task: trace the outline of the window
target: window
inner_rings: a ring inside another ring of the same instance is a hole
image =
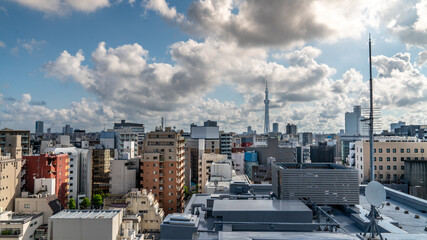
[[[397,158],[395,157],[393,157],[393,161],[397,161]]]
[[[402,147],[400,150],[401,153],[404,153],[404,149]]]
[[[408,147],[407,149],[407,153],[410,153],[410,149]]]
[[[171,166],[173,166],[173,163],[168,164]]]
[[[374,157],[374,161],[376,161],[376,157]]]
[[[401,166],[401,170],[404,170],[404,166]]]
[[[414,149],[414,152],[417,153],[418,153],[418,149]]]
[[[374,170],[377,170],[377,168],[378,167],[374,166]]]
[[[401,161],[404,161],[404,157],[401,157]]]
[[[361,154],[362,152],[362,147],[360,150]]]
[[[383,158],[381,157],[379,157],[379,161],[383,161]]]
[[[422,153],[424,153],[424,149],[422,147],[421,152]]]
[[[361,164],[360,169],[363,169]]]
[[[157,167],[159,165],[155,163],[154,165],[153,163],[153,167]]]
[[[390,153],[390,149],[388,147],[386,150],[387,153]]]
[[[24,208],[30,208],[30,204],[24,204]]]
[[[387,161],[390,161],[390,157],[387,157]]]
[[[171,174],[174,172],[171,170],[168,172]]]
[[[393,153],[396,153],[396,148],[393,148]]]
[[[387,170],[390,170],[392,168],[389,166],[387,166]]]
[[[172,159],[172,156],[169,156],[169,159]]]
[[[169,181],[173,181],[173,178],[169,178]]]
[[[382,153],[382,148],[379,148],[379,153]]]
[[[174,187],[171,185],[167,186],[171,189]]]
[[[379,170],[383,170],[383,166],[379,166]]]
[[[383,178],[383,174],[381,174],[379,176],[381,180]]]
[[[387,179],[390,179],[390,174],[387,174]]]
[[[157,182],[157,178],[154,178],[153,181],[156,182]]]
[[[397,166],[393,166],[393,170],[397,170]]]
[[[156,175],[158,173],[155,171],[153,171],[153,174]]]
[[[173,200],[170,200],[167,202],[172,203],[173,203]]]
[[[376,153],[376,149],[374,147],[374,153]]]
[[[146,202],[145,201],[141,201],[141,204],[146,204]]]
[[[172,196],[173,196],[173,193],[170,193],[167,195]]]

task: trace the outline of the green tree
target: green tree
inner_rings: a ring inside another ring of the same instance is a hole
[[[92,200],[92,204],[96,207],[94,208],[99,208],[101,207],[103,203],[103,199],[101,195],[99,194],[95,194]]]
[[[86,197],[84,198],[83,199],[81,203],[80,202],[80,207],[84,209],[85,209],[90,206],[91,203],[90,202],[88,198]]]
[[[76,204],[73,198],[72,198],[68,201],[68,205],[69,209],[76,209]]]

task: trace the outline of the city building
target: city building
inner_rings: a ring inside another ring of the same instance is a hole
[[[100,134],[100,143],[104,148],[109,149],[114,149],[118,148],[118,134],[117,134],[114,132],[108,132],[102,131]],[[116,144],[117,141],[117,146]]]
[[[67,135],[72,135],[73,132],[73,128],[68,124],[66,124],[65,127],[62,128],[62,134]]]
[[[15,198],[15,213],[22,214],[35,214],[42,213],[43,217],[42,224],[47,224],[50,217],[61,211],[63,207],[60,202],[56,195],[43,196],[39,194],[40,195],[23,196]]]
[[[42,150],[42,154],[67,154],[69,160],[68,162],[69,198],[76,200],[79,194],[84,194],[90,197],[91,193],[91,152],[89,149],[84,149],[78,148],[71,146],[70,141],[70,136],[66,135],[59,135],[60,140],[56,147],[47,147]]]
[[[395,132],[395,129],[397,129],[401,127],[406,125],[406,123],[404,122],[400,121],[396,123],[391,123],[390,126],[390,132],[393,133]]]
[[[361,107],[359,106],[354,106],[353,111],[354,112],[346,112],[345,115],[345,134],[348,135],[361,135],[361,122],[360,124],[361,116]]]
[[[118,155],[121,156],[126,152],[125,149],[125,142],[134,142],[134,147],[135,149],[139,149],[138,140],[141,136],[141,132],[134,132],[133,128],[118,128],[116,129],[108,129],[108,132],[112,132],[116,133],[115,138],[115,143],[114,145],[118,152]],[[131,156],[131,158],[137,157],[138,155],[138,151],[134,151],[134,156]],[[109,145],[105,147],[109,148],[111,146]]]
[[[262,165],[267,165],[268,159],[269,157],[273,157],[279,162],[295,162],[296,160],[296,149],[295,147],[279,146],[279,142],[277,138],[267,138],[269,139],[265,139],[266,143],[265,145],[258,144],[260,145],[256,147],[253,145],[250,147],[245,147],[245,152],[251,151],[255,151],[258,155],[259,164]]]
[[[310,145],[313,144],[313,134],[310,132],[304,132],[299,135],[301,135],[300,139],[302,140],[302,146]]]
[[[321,239],[329,240],[344,239],[354,240],[367,239],[370,235],[362,236],[370,222],[369,214],[371,206],[364,194],[365,186],[358,186],[357,170],[333,164],[317,164],[300,165],[294,164],[279,164],[278,168],[274,167],[273,184],[231,184],[229,193],[201,194],[193,194],[182,215],[177,213],[168,215],[162,223],[160,235],[161,239],[197,239],[201,240],[230,239]],[[381,218],[377,223],[383,239],[423,239],[427,238],[425,227],[427,205],[426,201],[392,189],[385,187],[385,192],[387,199],[380,208],[379,214]],[[314,177],[316,173],[321,176]],[[379,239],[378,234],[374,239]],[[274,194],[268,194],[273,190]]]
[[[20,135],[21,137],[22,156],[30,155],[32,152],[30,144],[30,131],[28,130],[16,130],[5,128],[2,130],[0,130],[0,148],[4,149],[6,142],[6,135]]]
[[[311,145],[310,148],[310,159],[312,163],[320,162],[325,163],[335,163],[335,147],[333,146],[328,146],[327,142],[319,142],[318,145]]]
[[[144,138],[145,138],[145,129],[144,124],[138,123],[133,123],[124,121],[126,120],[121,120],[121,122],[119,123],[114,123],[114,129],[124,129],[126,128],[131,130],[132,132],[137,134],[137,144],[136,149],[138,149],[138,146],[142,146]]]
[[[427,148],[427,142],[419,141],[415,138],[397,137],[375,137],[374,142],[374,176],[377,181],[384,183],[399,183],[405,176],[405,160],[425,160],[425,151]],[[370,177],[370,160],[369,139],[355,142],[355,166],[359,171],[359,183],[368,182]]]
[[[245,163],[244,161],[245,157],[245,153],[243,152],[233,152],[232,155],[233,170],[239,175],[241,174],[245,174]]]
[[[109,209],[115,209],[123,207],[125,216],[134,216],[136,215],[141,216],[141,221],[139,224],[139,233],[154,232],[160,232],[160,225],[163,220],[164,216],[163,209],[159,207],[159,204],[152,193],[148,192],[144,188],[140,191],[136,189],[133,189],[126,194],[113,194],[104,199],[104,208]]]
[[[129,231],[134,229],[127,229],[123,227],[133,227],[133,224],[123,224],[123,214],[122,210],[64,210],[50,217],[48,226],[49,230],[48,237],[49,240],[57,239],[80,240],[103,239],[107,240],[128,239],[134,240],[135,239],[141,239],[134,236],[129,238],[121,238],[124,236],[129,236]]]
[[[199,158],[199,162],[198,177],[199,175],[198,182],[198,192],[203,193],[207,190],[205,188],[206,186],[207,181],[208,182],[210,174],[211,166],[214,162],[221,162],[228,159],[227,155],[218,154],[212,153],[202,153],[200,157]]]
[[[298,146],[297,148],[296,146],[297,156],[297,162],[300,163],[306,163],[309,158],[310,160],[310,147],[306,147]]]
[[[39,227],[43,224],[43,213],[25,214],[14,213],[10,211],[4,211],[0,213],[0,239],[9,239],[28,240],[37,239],[34,236],[37,229]]]
[[[297,125],[296,125],[289,123],[286,126],[286,134],[293,135],[297,135]]]
[[[220,153],[228,156],[228,159],[231,159],[231,155],[232,141],[233,133],[229,133],[221,132],[220,135]]]
[[[92,191],[91,196],[92,196],[101,192],[105,194],[109,193],[110,189],[109,190],[110,184],[110,164],[114,157],[114,150],[110,149],[105,149],[99,145],[94,149],[92,149],[92,171],[91,175],[92,177],[92,181],[91,185]]]
[[[36,120],[35,127],[35,132],[36,136],[40,136],[44,134],[44,122],[40,120],[38,120],[37,122]]]
[[[69,190],[68,165],[69,161],[68,154],[41,154],[34,156],[24,156],[25,162],[24,168],[26,172],[25,177],[25,183],[24,188],[26,192],[32,193],[36,195],[47,190],[45,186],[43,185],[36,189],[36,179],[44,178],[55,179],[54,185],[55,189],[55,193],[60,201],[63,207],[67,206],[68,200]]]
[[[182,211],[184,202],[184,166],[185,162],[184,147],[185,141],[178,132],[174,131],[169,126],[164,129],[158,127],[156,130],[146,134],[146,138],[143,147],[143,152],[140,164],[140,188],[152,192],[165,212],[165,213],[180,212]]]
[[[139,166],[140,158],[132,158],[134,159],[129,159],[111,160],[110,163],[111,164],[110,169],[110,194],[126,194],[132,189],[137,187],[139,183]]]
[[[3,150],[3,152],[0,148],[0,177],[1,181],[0,202],[0,209],[7,210],[14,210],[14,199],[19,196],[21,192],[21,188],[25,181],[21,182],[21,178],[25,175],[25,170],[22,170],[22,157],[21,136],[19,135],[6,135]]]
[[[279,123],[273,123],[273,133],[279,133]]]
[[[257,152],[253,151],[248,151],[246,152],[245,153],[245,159],[244,157],[245,165],[245,173],[251,180],[253,175],[252,171],[254,165],[255,166],[259,165],[258,159],[258,155]]]

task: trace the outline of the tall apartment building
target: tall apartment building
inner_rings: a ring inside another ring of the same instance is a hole
[[[43,135],[44,131],[44,122],[39,120],[40,121],[36,121],[35,126],[35,132],[36,136],[38,136]]]
[[[21,140],[19,135],[12,136],[12,135],[5,136],[4,151],[3,153],[1,148],[0,151],[0,190],[0,209],[6,210],[13,211],[15,198],[20,196],[22,184],[21,182],[21,178],[26,171],[22,171],[22,153]]]
[[[361,107],[359,106],[354,106],[353,111],[354,112],[346,112],[345,115],[345,134],[348,135],[360,135],[361,133],[361,121],[360,123],[361,115]]]
[[[297,126],[293,124],[288,123],[286,126],[286,134],[296,135],[297,133]]]
[[[109,185],[110,175],[110,164],[114,157],[114,150],[110,149],[105,149],[99,145],[97,148],[91,150],[92,152],[92,191],[92,195],[96,194],[101,191],[106,194],[109,193],[110,183]]]
[[[231,155],[232,151],[231,152],[232,143],[232,139],[234,134],[232,133],[221,132],[220,135],[220,153],[228,156],[228,159],[231,159]]]
[[[65,135],[60,135],[61,143],[56,146],[66,146],[64,147],[48,147],[43,149],[42,153],[47,154],[67,154],[69,159],[68,166],[69,192],[69,198],[77,199],[79,194],[84,194],[90,198],[91,194],[90,188],[91,180],[90,178],[91,174],[90,172],[91,156],[90,157],[91,152],[87,149],[83,149],[74,147],[70,147],[69,140],[69,136]]]
[[[146,134],[146,138],[143,147],[143,152],[140,165],[140,188],[141,188],[153,193],[160,205],[164,210],[166,214],[176,212],[181,212],[183,209],[184,199],[185,161],[184,146],[185,140],[181,137],[180,133],[173,131],[170,127],[166,127],[165,130],[158,128],[156,130]]]
[[[3,149],[6,143],[6,135],[20,135],[21,137],[21,142],[20,144],[22,148],[22,156],[30,155],[31,151],[30,144],[30,131],[28,130],[16,130],[5,128],[2,130],[0,130],[0,148],[2,148]]]
[[[109,192],[112,194],[126,194],[132,189],[136,188],[138,184],[139,174],[139,168],[140,158],[134,158],[132,159],[126,159],[114,160],[110,161],[110,187]]]
[[[279,123],[273,123],[273,133],[279,133]]]
[[[69,192],[69,188],[68,167],[69,159],[68,154],[57,154],[59,155],[51,154],[42,154],[34,156],[24,156],[25,162],[24,168],[26,172],[25,183],[25,191],[36,194],[40,191],[44,191],[46,189],[35,189],[35,179],[40,178],[46,178],[55,179],[55,193],[60,201],[63,207],[67,206]]]
[[[310,132],[304,132],[300,135],[302,135],[302,146],[305,146],[313,143],[313,134]]]
[[[417,142],[415,138],[393,137],[379,137],[374,139],[374,175],[377,181],[387,183],[395,183],[404,178],[405,170],[405,166],[404,162],[407,160],[425,160],[426,156],[427,142]],[[369,140],[364,140],[355,142],[355,166],[359,171],[359,182],[365,182],[369,181],[370,175]]]

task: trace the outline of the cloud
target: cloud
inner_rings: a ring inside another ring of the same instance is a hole
[[[234,41],[243,46],[262,46],[291,48],[295,46],[302,46],[306,41],[315,40],[335,41],[345,38],[358,38],[365,30],[366,26],[375,25],[373,20],[374,11],[369,11],[370,7],[367,1],[356,2],[352,1],[313,1],[309,0],[295,1],[276,1],[272,0],[260,1],[237,1],[229,0],[225,1],[213,0],[196,1],[191,4],[186,16],[177,12],[175,7],[170,7],[166,0],[148,0],[143,5],[146,10],[153,10],[166,19],[176,22],[182,29],[196,36],[215,37],[228,41]]]
[[[16,46],[11,50],[13,54],[18,54],[20,49],[24,49],[25,50],[30,54],[35,50],[40,50],[41,48],[41,46],[45,45],[47,42],[44,40],[40,40],[40,41],[33,39],[29,40],[25,40],[19,39],[18,38]]]
[[[398,0],[383,2],[387,4],[378,4],[382,6],[379,12],[380,18],[382,22],[386,27],[390,33],[409,46],[425,47],[427,44],[427,0],[422,0],[418,3]]]
[[[6,46],[6,44],[2,41],[0,41],[0,48],[5,48]]]
[[[42,100],[43,101],[30,101],[29,104],[35,106],[45,106],[46,104],[46,102]]]
[[[417,63],[416,63],[418,67],[422,68],[423,66],[427,61],[427,51],[423,51],[423,52],[418,53],[418,56]]]
[[[26,7],[49,14],[57,14],[62,15],[67,13],[71,11],[79,11],[88,13],[96,11],[98,9],[110,6],[109,0],[16,0],[16,2]]]

